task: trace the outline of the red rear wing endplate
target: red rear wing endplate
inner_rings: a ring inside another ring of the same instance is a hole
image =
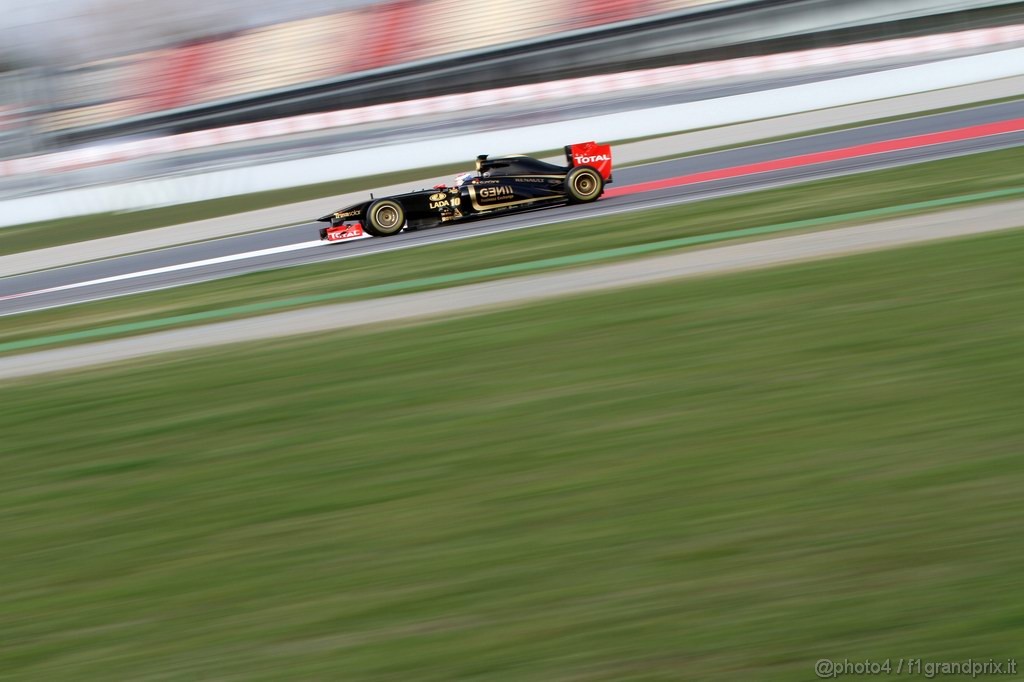
[[[566,146],[565,151],[567,159],[572,166],[587,165],[594,167],[600,173],[606,182],[612,182],[612,155],[610,145],[602,145],[595,142],[586,142]]]

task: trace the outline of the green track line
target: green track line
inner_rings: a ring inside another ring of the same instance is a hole
[[[1024,194],[1024,187],[1010,188],[814,218],[667,240],[495,267],[480,269],[364,287],[262,302],[201,312],[83,330],[75,332],[24,339],[0,344],[0,352],[16,351],[56,344],[144,331],[319,303],[368,296],[391,294],[440,285],[448,285],[490,277],[503,276],[640,255],[684,247],[764,235],[863,219],[875,219],[891,215],[974,202],[1007,198]]]

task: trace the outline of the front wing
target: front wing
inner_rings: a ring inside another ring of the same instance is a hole
[[[320,237],[322,241],[331,242],[349,241],[359,239],[367,238],[371,235],[366,234],[362,227],[361,223],[357,223],[344,224],[320,229]]]

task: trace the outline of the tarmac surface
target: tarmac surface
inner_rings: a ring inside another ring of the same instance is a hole
[[[695,155],[617,169],[608,196],[592,204],[565,206],[452,224],[388,237],[333,244],[319,243],[318,232],[322,224],[313,222],[57,268],[0,279],[0,316],[9,315],[202,282],[247,273],[331,260],[343,268],[345,259],[528,228],[541,241],[548,230],[572,229],[572,220],[620,214],[650,207],[684,203],[798,183],[1024,144],[1024,130],[968,139],[952,139],[904,148],[875,152],[875,144],[899,140],[913,141],[924,135],[1011,121],[1024,120],[1024,100],[1019,100]],[[742,172],[753,164],[771,164],[825,152],[832,160],[754,172]],[[717,179],[652,189],[642,183],[654,183],[697,173],[725,174]],[[344,205],[335,202],[321,204],[314,216],[325,214]],[[871,153],[846,157],[842,151],[866,145]],[[648,190],[630,192],[630,187]]]
[[[1007,97],[1024,95],[1024,76],[906,96],[693,132],[614,146],[616,165],[640,163],[650,159],[693,152],[723,146],[744,144],[769,138],[799,134],[814,130],[950,107]],[[214,239],[308,221],[337,208],[365,197],[366,191],[284,205],[226,216],[0,257],[0,278],[8,276],[143,251]],[[411,187],[428,187],[451,178],[429,177],[417,182],[371,188],[378,196],[407,190]]]
[[[111,363],[143,359],[157,354],[190,351],[230,344],[386,324],[413,324],[443,317],[472,314],[551,299],[687,278],[710,276],[892,248],[944,239],[990,233],[1024,226],[1024,200],[989,204],[850,227],[669,254],[585,268],[546,273],[369,300],[315,307],[101,342],[21,354],[0,358],[0,380],[10,380],[47,373],[77,370]]]

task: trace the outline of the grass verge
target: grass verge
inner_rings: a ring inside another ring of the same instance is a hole
[[[0,480],[1,533],[12,561],[0,562],[1,670],[21,679],[440,679],[535,680],[809,679],[816,659],[1000,660],[1017,655],[1024,630],[1019,492],[1024,482],[1020,403],[1024,233],[1016,232],[735,276],[639,288],[435,324],[289,339],[13,383],[0,388],[5,474]]]
[[[439,277],[471,270],[503,267],[540,260],[659,241],[867,210],[1024,185],[1024,148],[1015,148],[725,198],[489,236],[336,262],[274,270],[162,291],[0,318],[0,343],[16,342],[41,336],[70,333],[112,325],[130,325],[157,318],[207,313],[213,310],[360,287],[370,287],[419,278]]]

